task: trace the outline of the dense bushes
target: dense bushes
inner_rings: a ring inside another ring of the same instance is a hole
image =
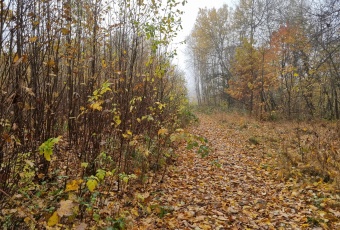
[[[166,48],[180,26],[179,16],[182,12],[176,8],[180,3],[172,0],[165,3],[150,1],[117,1],[108,4],[100,0],[92,1],[65,0],[61,1],[30,1],[19,0],[1,4],[1,25],[0,70],[0,194],[1,224],[3,228],[40,228],[46,226],[54,226],[60,223],[70,226],[74,223],[82,224],[86,221],[105,221],[106,225],[122,228],[124,216],[119,210],[111,210],[110,220],[96,209],[105,203],[109,192],[126,193],[132,180],[147,183],[149,171],[157,172],[165,167],[173,158],[176,146],[170,137],[182,134],[180,127],[189,122],[192,116],[186,108],[187,104],[186,93],[182,75],[171,63],[174,53]]]

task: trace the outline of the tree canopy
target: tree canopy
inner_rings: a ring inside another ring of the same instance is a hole
[[[225,5],[218,9],[200,9],[195,25],[188,39],[188,46],[192,68],[195,72],[196,92],[199,104],[212,104],[216,105],[226,102],[231,106],[245,109],[254,114],[261,117],[266,117],[272,114],[281,114],[288,118],[303,118],[314,117],[334,119],[340,119],[339,102],[340,84],[338,59],[339,55],[340,39],[339,33],[340,23],[339,18],[340,6],[339,2],[334,0],[316,1],[312,0],[288,1],[266,0],[241,0],[233,9]]]

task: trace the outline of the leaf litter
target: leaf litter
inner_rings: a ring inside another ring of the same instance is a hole
[[[157,188],[157,192],[152,192],[152,197],[149,204],[156,204],[162,208],[150,210],[148,217],[138,219],[135,223],[133,229],[256,229],[340,229],[340,201],[339,190],[330,184],[319,182],[315,183],[299,174],[283,179],[278,150],[275,131],[286,128],[274,123],[261,123],[233,115],[213,115],[199,114],[200,124],[190,128],[190,132],[203,136],[208,139],[212,150],[208,156],[204,158],[182,147],[179,152],[179,157],[174,166],[169,168],[169,171],[162,184],[155,183],[148,189]]]
[[[248,117],[232,114],[199,114],[200,122],[189,128],[188,132],[208,139],[209,154],[204,157],[193,149],[189,151],[184,141],[177,140],[180,146],[176,151],[177,158],[167,168],[166,172],[149,172],[147,181],[143,183],[132,183],[122,191],[118,192],[102,185],[100,192],[96,190],[98,183],[96,178],[90,177],[85,181],[81,179],[71,179],[66,185],[65,191],[68,195],[64,195],[49,205],[55,207],[36,222],[29,208],[24,207],[0,210],[2,215],[10,215],[15,212],[20,217],[27,217],[23,220],[32,226],[45,226],[50,229],[113,229],[103,220],[111,218],[113,227],[120,229],[193,229],[198,230],[221,229],[340,229],[340,200],[339,183],[336,179],[336,175],[331,174],[332,180],[315,174],[310,163],[306,165],[290,161],[301,148],[307,148],[312,139],[312,128],[306,125],[300,129],[304,136],[293,137],[296,130],[292,122],[259,122]],[[75,219],[79,212],[81,201],[76,195],[85,182],[91,194],[100,197],[100,202],[93,203],[93,208],[88,210],[86,219]],[[335,154],[339,149],[339,141],[323,139],[324,147],[329,147]],[[38,210],[46,208],[48,202],[35,195],[31,202],[36,203]],[[13,195],[13,201],[27,202],[21,194]],[[159,135],[165,135],[166,129],[160,131]],[[329,129],[325,124],[324,134]],[[331,162],[333,167],[337,162]]]

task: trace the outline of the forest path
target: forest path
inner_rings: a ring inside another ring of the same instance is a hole
[[[273,132],[278,132],[264,124],[256,122],[250,123],[242,118],[229,115],[215,116],[199,114],[200,125],[194,125],[190,131],[195,134],[203,136],[209,140],[209,145],[212,150],[208,157],[202,158],[196,153],[183,149],[175,167],[170,168],[169,172],[153,199],[162,204],[163,212],[168,214],[154,222],[147,220],[149,228],[166,229],[326,229],[328,225],[317,219],[320,215],[325,218],[326,213],[321,211],[313,205],[314,200],[310,200],[315,191],[313,185],[303,185],[295,180],[282,181],[278,180],[279,170],[270,163],[276,161],[270,151],[277,151],[278,140],[274,139]]]

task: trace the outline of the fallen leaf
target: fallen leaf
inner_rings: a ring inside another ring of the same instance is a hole
[[[138,209],[137,208],[133,208],[132,210],[131,208],[131,212],[134,216],[138,217],[139,216]]]
[[[61,217],[66,216],[70,216],[74,214],[73,211],[73,207],[74,209],[75,205],[72,200],[65,200],[67,201],[62,200],[61,202],[60,200],[60,207],[57,211],[58,215]]]
[[[59,217],[57,212],[56,210],[48,220],[47,225],[50,227],[52,227],[56,225],[56,223],[57,225],[59,221]]]
[[[79,185],[84,181],[80,179],[78,180],[73,180],[66,185],[66,187],[65,192],[74,191],[78,191],[79,187]]]
[[[87,224],[83,223],[81,223],[75,227],[75,230],[86,230],[87,226]]]

